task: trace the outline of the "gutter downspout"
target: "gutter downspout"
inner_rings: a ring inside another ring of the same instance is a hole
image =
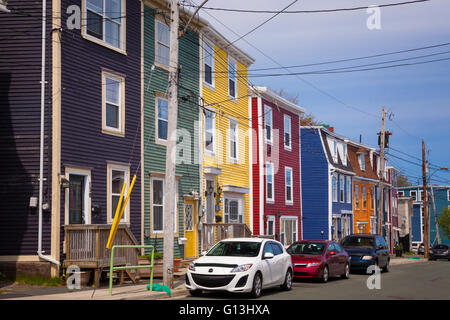
[[[61,263],[49,257],[43,255],[42,246],[42,216],[43,194],[43,164],[44,142],[44,123],[45,101],[45,71],[46,65],[45,61],[46,55],[46,0],[43,0],[42,27],[42,51],[41,74],[41,114],[40,137],[40,162],[39,185],[39,205],[38,240],[38,249],[37,253],[39,257],[54,264],[60,265]]]

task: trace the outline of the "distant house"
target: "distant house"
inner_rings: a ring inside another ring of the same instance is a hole
[[[321,126],[306,127],[302,125],[300,132],[302,142],[301,147],[301,170],[302,178],[301,182],[302,198],[302,229],[303,239],[339,239],[353,233],[354,215],[353,207],[354,203],[352,188],[355,176],[350,159],[349,148],[350,141],[346,138],[335,133],[331,130]]]
[[[254,87],[251,92],[252,128],[254,130],[252,146],[255,154],[252,169],[253,193],[253,234],[258,235],[272,235],[286,246],[302,238],[301,191],[300,158],[301,140],[299,127],[300,123],[299,116],[306,111],[301,107],[283,98],[266,87]]]
[[[413,207],[413,201],[411,197],[405,197],[398,195],[398,217],[399,239],[399,243],[402,243],[405,251],[411,251],[411,242]]]

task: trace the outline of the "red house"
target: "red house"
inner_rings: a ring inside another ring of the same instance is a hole
[[[300,140],[300,123],[299,114],[306,112],[303,108],[285,99],[266,87],[254,87],[253,94],[251,98],[251,111],[253,135],[253,152],[252,175],[253,191],[252,195],[253,207],[253,234],[258,235],[272,235],[286,246],[301,238],[302,233],[301,206]]]

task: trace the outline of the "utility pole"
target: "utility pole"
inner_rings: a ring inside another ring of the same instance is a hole
[[[423,185],[423,205],[424,227],[424,258],[428,258],[429,248],[429,226],[428,209],[427,188],[426,169],[425,148],[425,144],[423,139],[422,142],[422,163]]]
[[[385,137],[385,122],[386,110],[384,106],[382,109],[382,126],[380,134],[380,163],[379,180],[380,178],[379,185],[379,195],[378,218],[378,234],[383,236],[383,226],[382,228],[383,220],[383,183],[385,167],[384,159]]]
[[[179,18],[179,9],[177,0],[172,0],[170,6],[170,44],[169,65],[168,116],[168,136],[166,154],[166,165],[165,178],[166,184],[165,188],[164,219],[163,218],[164,226],[163,263],[163,284],[173,289],[173,268],[174,246],[174,223],[176,208],[178,202],[175,198],[177,194],[176,185],[176,164],[175,157],[171,156],[176,153],[176,135],[177,123],[178,101],[178,40]]]

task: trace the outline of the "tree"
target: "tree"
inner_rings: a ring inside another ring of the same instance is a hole
[[[300,116],[300,125],[303,126],[317,126],[321,123],[320,122],[312,113],[307,114],[303,113]],[[289,94],[285,89],[270,89],[280,96],[293,103],[298,105],[299,103],[299,94],[293,95]]]
[[[403,175],[398,175],[397,180],[397,186],[400,187],[407,187],[412,185],[409,181],[407,177]]]
[[[446,239],[450,239],[450,209],[448,208],[444,209],[443,209],[442,213],[439,218],[438,220],[438,224],[441,231],[442,230],[443,235]]]

